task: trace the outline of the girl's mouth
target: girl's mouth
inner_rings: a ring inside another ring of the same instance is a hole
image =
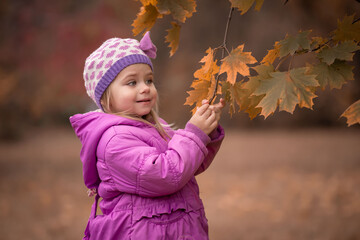
[[[138,103],[142,103],[143,102],[144,103],[152,101],[149,99],[145,99],[137,101]]]

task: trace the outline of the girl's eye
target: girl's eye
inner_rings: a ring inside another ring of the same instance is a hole
[[[146,84],[150,85],[154,82],[153,81],[152,79],[148,79],[147,81],[146,79]]]
[[[136,81],[130,81],[126,84],[130,86],[135,86],[136,85]]]

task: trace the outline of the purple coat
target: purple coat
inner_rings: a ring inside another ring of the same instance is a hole
[[[77,114],[70,118],[71,123],[82,144],[80,156],[83,164],[84,181],[88,188],[97,188],[98,194],[96,198],[85,234],[85,239],[109,240],[114,239],[194,239],[199,240],[208,239],[208,227],[203,205],[199,195],[199,188],[194,176],[207,169],[218,151],[224,136],[224,131],[220,126],[209,136],[193,125],[188,123],[184,129],[175,130],[165,128],[171,139],[167,141],[163,139],[156,129],[142,122],[100,112],[91,112],[84,114]],[[103,198],[99,205],[103,215],[96,215],[97,201],[99,197]]]

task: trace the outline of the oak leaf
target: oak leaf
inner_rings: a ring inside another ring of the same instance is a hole
[[[238,9],[241,13],[241,15],[245,14],[251,7],[256,1],[255,10],[259,11],[261,8],[263,4],[264,0],[230,0],[232,7],[234,7]]]
[[[194,12],[196,12],[196,1],[194,0],[158,0],[157,8],[160,13],[165,15],[168,14],[172,14],[173,18],[178,21],[184,23],[186,19],[187,18],[191,17]]]
[[[359,50],[360,50],[360,48],[357,44],[352,41],[346,41],[344,42],[339,44],[331,48],[329,47],[325,47],[318,53],[318,57],[322,60],[321,61],[326,63],[330,66],[335,60],[336,59],[348,61],[352,61],[354,53],[352,52]]]
[[[348,126],[350,126],[357,123],[360,124],[360,100],[358,100],[347,108],[345,112],[340,116],[343,117],[347,118],[347,122]]]
[[[334,35],[333,40],[337,42],[350,40],[360,42],[360,21],[353,23],[354,21],[354,15],[350,16],[345,16],[342,22],[338,20],[338,27],[333,33]]]
[[[299,50],[299,48],[306,49],[310,49],[310,41],[308,37],[308,36],[311,31],[301,31],[295,36],[287,35],[284,40],[282,40],[278,43],[280,47],[279,57],[281,58],[289,54],[294,56],[295,51]]]
[[[266,118],[271,114],[279,107],[279,111],[286,111],[292,114],[297,104],[302,107],[312,108],[313,100],[316,96],[314,93],[314,87],[319,86],[319,84],[314,77],[317,75],[312,75],[306,74],[308,70],[305,66],[304,68],[299,68],[293,69],[288,72],[277,72],[269,73],[271,78],[261,81],[259,87],[254,91],[253,95],[259,95],[266,94],[257,106],[262,108],[261,114]]]
[[[142,32],[144,30],[149,31],[153,26],[158,18],[162,18],[162,16],[158,11],[156,7],[150,3],[149,4],[141,7],[136,19],[134,21],[132,25],[133,27],[133,33],[135,36]]]
[[[348,81],[354,79],[354,75],[352,71],[354,67],[348,64],[344,61],[335,60],[334,64],[329,65],[321,62],[320,64],[313,66],[309,65],[310,69],[309,73],[311,74],[315,74],[320,86],[323,90],[327,87],[328,85],[330,89],[336,88],[337,89],[341,89],[343,85],[344,84]]]
[[[169,43],[169,47],[171,48],[170,52],[170,56],[174,56],[172,55],[177,51],[179,43],[180,33],[181,26],[175,22],[172,22],[172,28],[166,31],[169,32],[165,38],[165,42],[167,42]]]
[[[241,45],[236,48],[237,49],[232,50],[230,54],[222,60],[221,70],[220,70],[219,74],[225,73],[226,71],[227,75],[227,81],[232,84],[235,84],[237,75],[237,73],[241,74],[243,76],[248,76],[250,75],[249,66],[246,64],[253,64],[257,62],[257,61],[251,54],[251,52],[243,52],[244,46],[245,45]]]

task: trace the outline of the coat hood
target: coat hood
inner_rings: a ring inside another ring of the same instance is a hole
[[[100,182],[100,180],[97,169],[96,164],[97,160],[96,153],[98,144],[104,132],[111,127],[115,125],[131,125],[136,126],[145,125],[145,123],[111,114],[107,114],[100,111],[96,111],[83,114],[77,114],[71,117],[70,118],[70,122],[77,136],[80,140],[82,144],[82,148],[80,154],[80,158],[82,162],[83,166],[83,176],[85,185],[90,189],[97,188]]]

